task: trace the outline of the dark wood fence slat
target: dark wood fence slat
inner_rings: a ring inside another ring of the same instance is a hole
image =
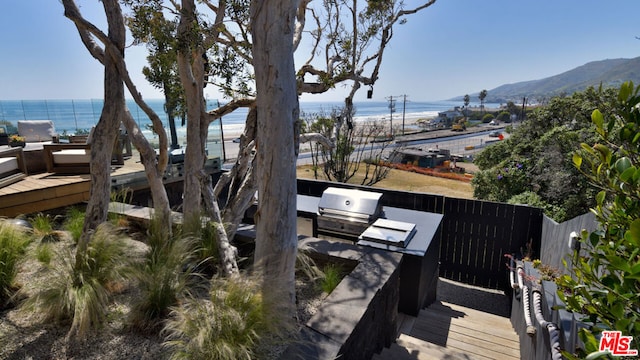
[[[358,188],[369,191],[383,192],[382,205],[443,214],[440,236],[439,258],[440,264],[439,275],[448,279],[464,282],[473,285],[497,289],[507,290],[506,265],[505,254],[524,255],[528,243],[534,251],[533,257],[539,257],[542,232],[542,209],[524,206],[476,200],[451,198],[438,195],[372,188],[344,184],[298,179],[298,194],[321,197],[323,191],[330,186],[353,188]]]

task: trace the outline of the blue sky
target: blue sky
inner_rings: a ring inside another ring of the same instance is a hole
[[[637,16],[640,12],[640,0],[603,1],[599,0],[438,0],[435,5],[409,17],[406,24],[398,27],[385,54],[379,80],[374,88],[374,101],[405,94],[413,101],[441,100],[494,88],[503,84],[542,78],[555,75],[592,61],[616,58],[633,58],[640,55],[640,28],[637,24]],[[0,100],[29,99],[82,99],[102,97],[102,67],[89,54],[82,44],[73,24],[63,16],[63,5],[57,0],[21,0],[4,2],[0,18]],[[162,98],[162,94],[147,83],[139,72],[145,61],[145,47],[127,48],[126,57],[134,80],[145,98]],[[84,16],[98,24],[103,24],[102,4],[96,0],[78,0]],[[341,100],[346,94],[345,88],[339,87],[327,94],[302,97],[303,101],[324,101]],[[367,92],[363,87],[355,100],[364,100]],[[209,98],[219,97],[216,91],[207,87]],[[406,0],[407,8],[414,6],[418,1]]]

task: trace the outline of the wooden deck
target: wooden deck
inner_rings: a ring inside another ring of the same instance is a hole
[[[420,360],[435,359],[474,359],[485,360],[490,359],[503,360],[520,358],[519,340],[508,318],[503,317],[444,302],[438,302],[421,311],[417,318],[413,319],[413,325],[407,330],[402,331],[395,344],[378,355],[374,355],[373,359],[416,359]]]
[[[519,338],[512,327],[509,317],[509,299],[501,292],[483,289],[440,278],[438,286],[438,301],[421,311],[416,318],[400,314],[401,321],[398,338],[394,344],[372,358],[377,360],[388,359],[411,359],[415,360],[436,359],[498,359],[520,359],[520,349]]]
[[[73,175],[46,173],[41,173],[28,176],[19,181],[4,187],[0,188],[0,217],[14,217],[25,214],[30,214],[68,206],[88,201],[91,181],[89,174]],[[143,165],[139,162],[139,157],[135,154],[132,158],[125,160],[125,165],[114,168],[111,174],[113,188],[125,187],[136,190],[148,187]],[[165,178],[165,184],[182,180],[182,164],[170,165]],[[215,160],[212,166],[206,171],[217,171],[219,167],[219,161]]]

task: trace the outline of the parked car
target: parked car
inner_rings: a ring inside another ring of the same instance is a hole
[[[496,120],[492,120],[488,123],[490,124],[488,125],[495,126],[499,125],[499,122]]]
[[[501,134],[501,132],[499,131],[493,131],[489,133],[489,137],[499,137]]]

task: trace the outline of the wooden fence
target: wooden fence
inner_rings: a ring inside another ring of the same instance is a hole
[[[540,241],[542,221],[542,210],[537,208],[484,201],[450,198],[446,197],[444,205],[444,214],[440,252],[440,276],[457,281],[487,288],[507,290],[507,270],[505,254],[513,254],[520,256],[527,254],[535,258],[539,257]]]
[[[328,186],[358,189],[384,193],[382,200],[382,205],[444,214],[440,235],[440,276],[472,285],[495,289],[509,290],[505,254],[514,254],[520,256],[529,251],[534,258],[540,257],[540,243],[542,227],[542,210],[532,207],[483,201],[452,198],[439,195],[372,188],[314,180],[298,179],[298,194],[319,197]]]

